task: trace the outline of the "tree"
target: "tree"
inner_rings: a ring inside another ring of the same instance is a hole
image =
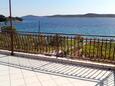
[[[0,22],[4,22],[6,25],[7,19],[4,15],[0,15]]]
[[[5,16],[4,15],[0,15],[0,22],[5,22],[7,20]]]
[[[5,26],[7,22],[10,21],[9,17],[5,17],[4,15],[0,15],[0,22],[4,22],[5,24]],[[23,21],[23,19],[19,17],[12,17],[12,21]]]
[[[15,20],[22,21],[23,21],[23,19],[19,17],[15,17]]]

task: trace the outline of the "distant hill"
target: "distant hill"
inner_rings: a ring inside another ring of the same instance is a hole
[[[115,18],[115,14],[101,14],[91,13],[87,13],[89,14],[85,14],[73,15],[59,15],[45,16],[41,16],[29,15],[21,17],[22,19],[27,20],[37,20],[41,18],[48,17],[82,17],[80,18],[85,17],[90,17],[88,18],[98,17],[102,17],[111,18]]]
[[[91,13],[87,13],[89,14],[85,14],[73,15],[59,15],[47,16],[48,17],[114,17],[115,19],[115,14],[99,14]]]
[[[31,20],[35,20],[40,18],[40,16],[30,15],[25,16],[21,17],[22,19],[27,20],[27,19]]]

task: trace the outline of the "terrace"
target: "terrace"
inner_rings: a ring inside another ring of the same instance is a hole
[[[0,86],[54,86],[77,86],[114,86],[115,82],[115,51],[115,37],[113,36],[109,36],[87,35],[71,34],[51,33],[43,33],[21,32],[16,32],[2,31],[4,32],[0,32],[0,63],[1,76],[0,81],[3,81]],[[14,55],[15,56],[10,56],[10,54]]]

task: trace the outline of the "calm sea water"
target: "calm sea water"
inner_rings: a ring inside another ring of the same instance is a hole
[[[15,27],[16,26],[18,31],[22,31],[35,32],[39,32],[39,25],[40,27],[40,31],[42,32],[55,33],[59,32],[57,33],[62,33],[77,34],[89,34],[87,35],[91,34],[90,35],[96,34],[94,35],[114,35],[115,37],[115,18],[41,18],[37,19],[33,19],[29,20],[29,18],[27,21],[27,19],[20,23],[15,23]],[[40,25],[39,23],[40,20]]]

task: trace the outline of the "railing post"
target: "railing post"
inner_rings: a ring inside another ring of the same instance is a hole
[[[12,5],[11,0],[9,0],[9,12],[10,16],[9,17],[10,21],[10,25],[11,31],[10,29],[11,41],[11,55],[15,55],[14,54],[13,51],[14,53],[13,46],[13,37],[12,24],[12,14],[11,3]]]
[[[13,40],[13,33],[12,29],[10,33],[11,37],[11,55],[14,55],[14,51]]]
[[[55,44],[56,46],[55,45],[56,51],[56,57],[60,56],[59,55],[59,37],[57,33],[54,37]]]
[[[113,70],[113,72],[114,84],[113,86],[115,86],[115,70]]]

